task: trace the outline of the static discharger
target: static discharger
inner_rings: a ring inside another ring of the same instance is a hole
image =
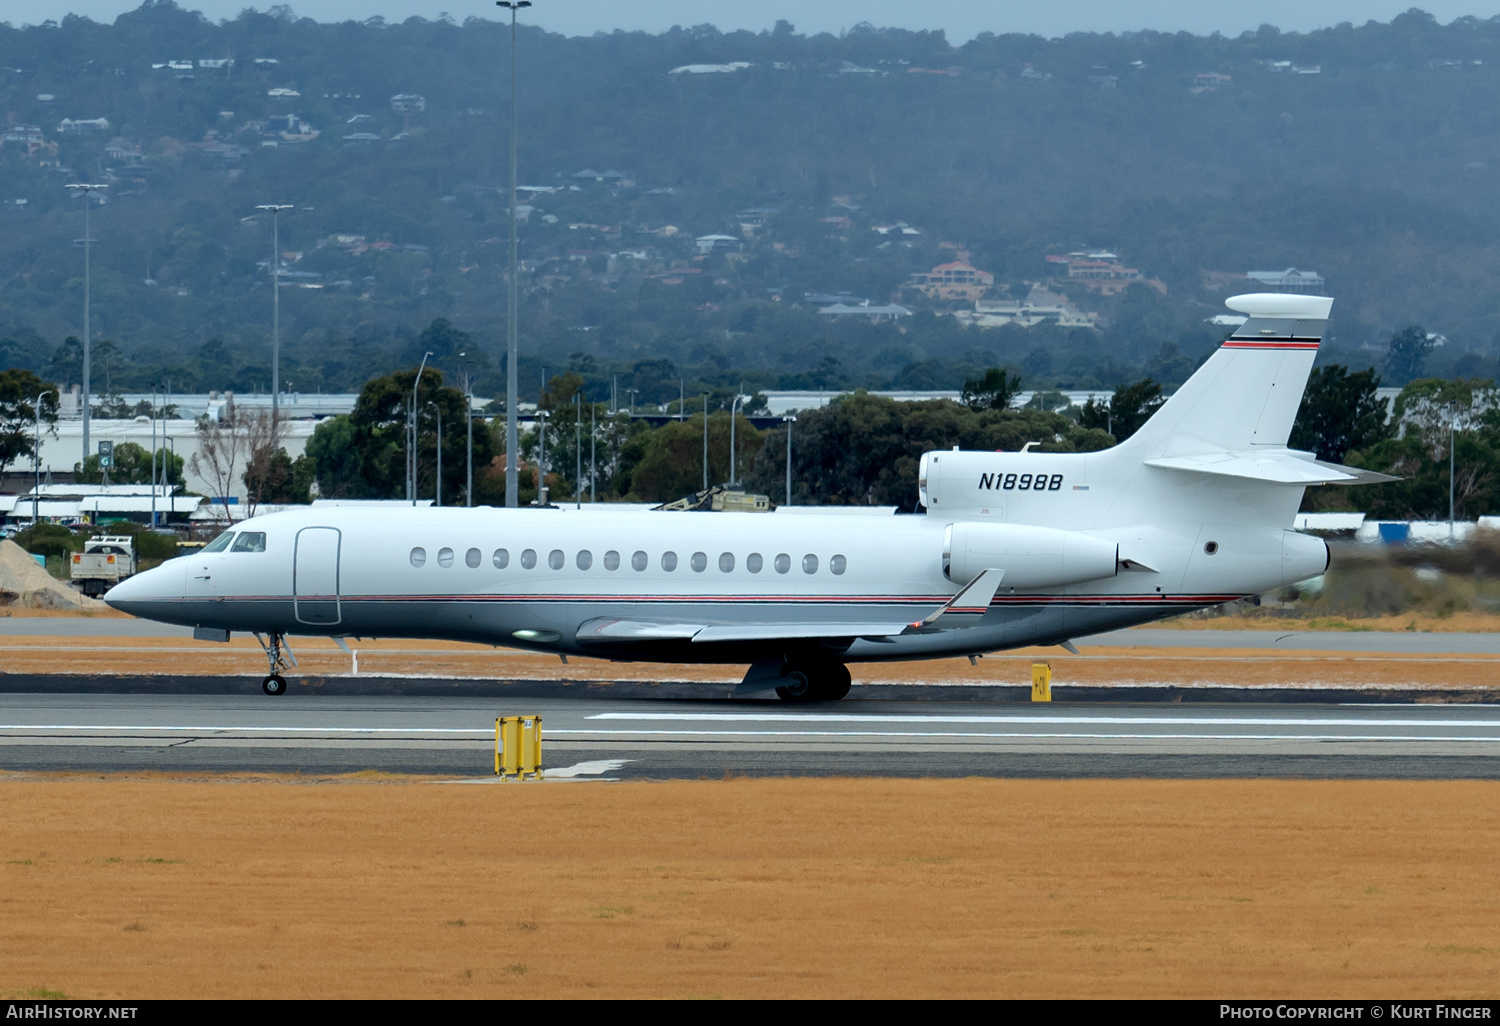
[[[1052,671],[1050,663],[1034,663],[1032,667],[1031,702],[1051,702],[1051,679]]]
[[[506,780],[541,780],[543,776],[542,767],[542,718],[538,716],[513,716],[496,718],[495,774]]]

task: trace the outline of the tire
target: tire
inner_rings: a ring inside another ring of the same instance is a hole
[[[264,693],[269,696],[279,696],[285,694],[287,687],[285,679],[277,674],[272,674],[264,679],[262,685]]]
[[[824,687],[820,699],[827,701],[840,701],[848,695],[852,686],[852,679],[848,669],[842,662],[829,665]]]
[[[789,683],[776,688],[777,695],[784,701],[795,703],[803,703],[817,700],[816,677],[808,668],[796,665],[787,665],[783,670],[781,677]]]

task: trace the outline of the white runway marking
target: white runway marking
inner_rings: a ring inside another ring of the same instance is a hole
[[[631,737],[657,736],[674,737],[734,737],[933,738],[1107,740],[1258,740],[1444,742],[1500,742],[1500,736],[1386,735],[1342,734],[1237,734],[1030,732],[861,731],[689,730],[633,730],[625,732]],[[555,730],[551,734],[572,736],[589,735],[615,737],[622,732],[601,730]]]
[[[1212,717],[1023,715],[914,715],[759,713],[643,713],[617,712],[591,715],[588,720],[746,722],[871,723],[1050,724],[1224,725],[1229,726],[1417,726],[1500,727],[1500,720],[1332,718],[1256,717],[1216,716]]]

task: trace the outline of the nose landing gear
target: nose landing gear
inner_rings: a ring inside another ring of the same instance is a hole
[[[257,632],[255,636],[268,657],[269,671],[262,683],[263,692],[270,697],[284,694],[287,689],[287,682],[281,673],[298,665],[295,655],[287,642],[284,634],[274,633],[264,636]]]

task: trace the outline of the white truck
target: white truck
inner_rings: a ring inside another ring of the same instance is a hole
[[[112,536],[106,535],[87,539],[83,553],[73,553],[70,563],[70,579],[74,586],[90,596],[97,597],[119,582],[135,574],[138,569],[137,555],[132,536]]]

